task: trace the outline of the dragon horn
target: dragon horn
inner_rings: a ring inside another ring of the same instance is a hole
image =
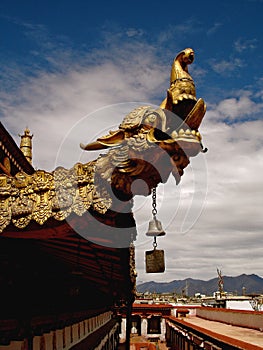
[[[87,151],[93,150],[97,150],[106,149],[110,147],[113,147],[118,146],[123,142],[125,138],[125,134],[124,130],[118,130],[114,132],[109,133],[111,134],[110,135],[104,136],[97,139],[97,141],[85,145],[81,143],[80,146],[83,150],[89,150]]]

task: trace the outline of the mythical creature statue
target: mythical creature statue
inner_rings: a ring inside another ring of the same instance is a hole
[[[188,71],[188,65],[194,61],[194,51],[188,47],[177,55],[172,66],[170,80],[170,86],[167,92],[167,96],[158,109],[154,109],[149,106],[142,106],[135,109],[124,118],[117,131],[110,131],[109,134],[88,145],[79,145],[86,151],[105,149],[110,149],[106,158],[98,159],[98,170],[100,177],[110,182],[113,189],[121,199],[128,200],[135,194],[143,194],[140,190],[136,191],[136,186],[131,192],[131,187],[135,179],[140,178],[146,182],[149,190],[146,195],[161,182],[165,182],[171,171],[178,184],[183,173],[183,169],[189,164],[189,157],[197,155],[200,151],[204,152],[201,140],[201,136],[198,130],[206,110],[203,99],[196,99],[196,95],[194,82]]]
[[[170,81],[170,86],[167,91],[167,96],[158,109],[148,106],[140,106],[129,113],[120,124],[118,130],[110,131],[108,135],[99,138],[92,143],[85,145],[81,144],[81,148],[88,151],[106,149],[107,153],[101,155],[95,160],[86,164],[76,164],[73,168],[68,170],[60,167],[51,173],[39,170],[31,175],[19,173],[14,177],[0,175],[0,231],[10,226],[14,229],[25,229],[35,223],[42,225],[51,220],[54,230],[54,220],[62,222],[66,220],[71,224],[77,221],[76,217],[83,217],[87,220],[87,211],[100,222],[113,227],[131,227],[135,225],[132,213],[132,199],[135,194],[148,195],[160,182],[165,183],[171,172],[178,183],[190,158],[204,151],[201,141],[201,136],[198,130],[204,116],[206,107],[202,98],[197,99],[193,80],[188,71],[188,65],[194,61],[194,51],[188,47],[177,55],[172,65]]]

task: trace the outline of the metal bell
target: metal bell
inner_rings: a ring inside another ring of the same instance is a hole
[[[163,231],[161,222],[154,217],[149,223],[148,231],[147,231],[146,235],[149,236],[154,236],[152,237],[160,236],[164,236],[166,233]]]

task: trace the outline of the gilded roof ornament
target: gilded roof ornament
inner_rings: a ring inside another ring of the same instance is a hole
[[[30,130],[27,128],[26,128],[23,135],[19,135],[21,139],[20,144],[20,148],[23,153],[25,157],[31,165],[32,163],[32,139],[33,135],[30,135]]]
[[[190,48],[186,48],[177,55],[174,60],[172,65],[170,77],[170,86],[167,92],[167,98],[162,102],[161,107],[171,111],[177,114],[178,107],[177,105],[183,102],[188,102],[184,103],[185,113],[189,113],[189,108],[194,106],[195,102],[197,101],[196,96],[195,84],[188,70],[188,65],[192,64],[194,60],[194,51]]]

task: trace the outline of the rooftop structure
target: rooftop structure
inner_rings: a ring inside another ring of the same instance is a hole
[[[217,309],[206,307],[196,308],[196,315],[177,317],[172,316],[167,320],[166,327],[167,332],[166,337],[168,345],[180,344],[179,349],[185,349],[183,347],[191,344],[196,346],[197,349],[220,349],[224,350],[231,349],[258,350],[263,348],[263,330],[261,327],[263,323],[263,312],[236,310]]]

